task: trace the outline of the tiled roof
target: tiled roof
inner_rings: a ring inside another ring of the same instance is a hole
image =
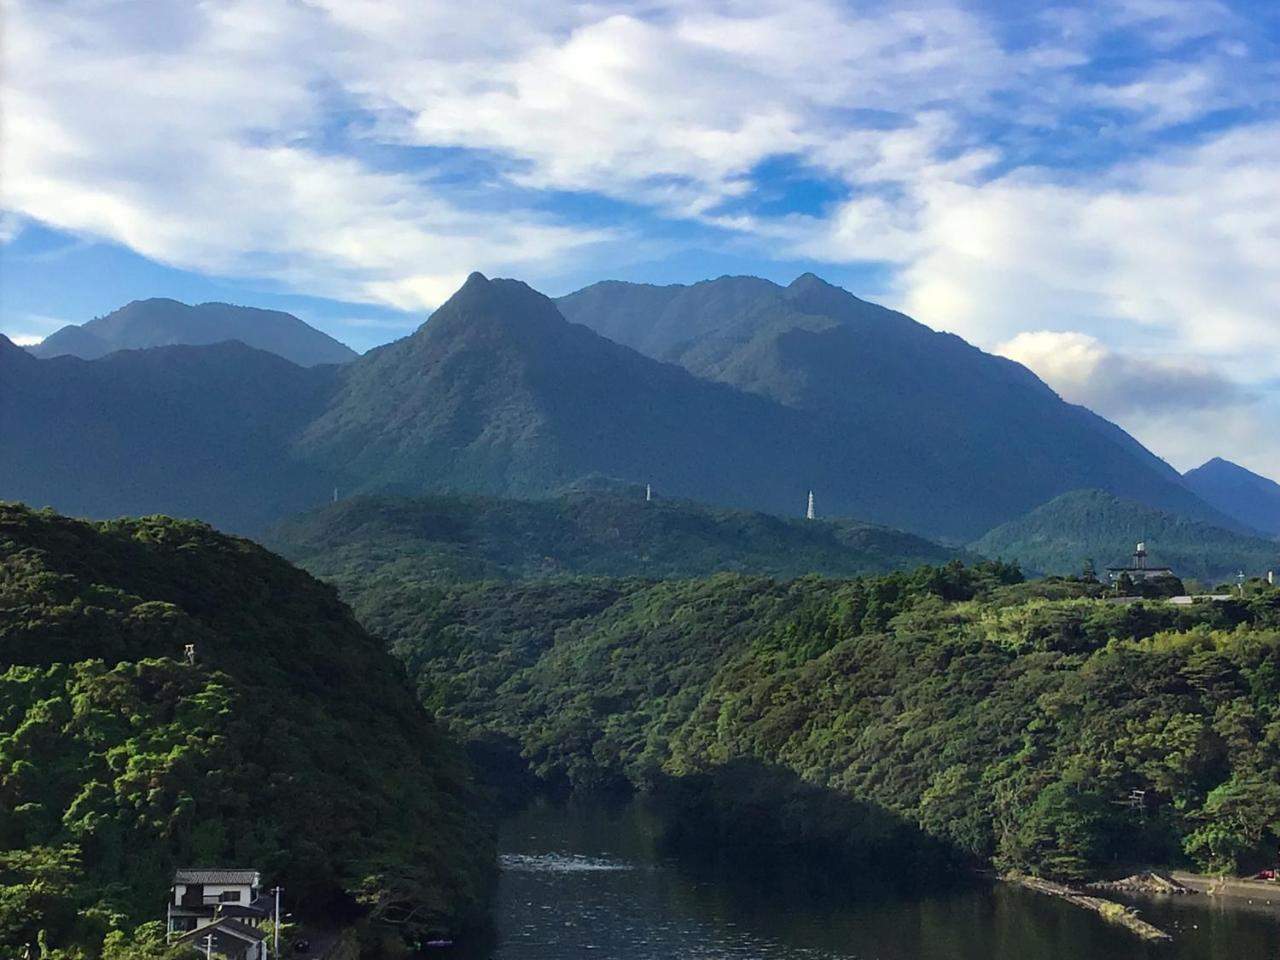
[[[175,942],[180,943],[189,943],[213,935],[216,939],[221,936],[227,935],[243,941],[254,942],[260,942],[266,939],[266,932],[228,918],[221,918],[211,923],[186,932],[179,936]]]
[[[259,872],[252,869],[180,868],[175,873],[174,884],[212,884],[257,886],[259,880]]]

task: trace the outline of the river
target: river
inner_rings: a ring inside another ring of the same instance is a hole
[[[489,960],[719,960],[733,958],[768,960],[1123,960],[1149,957],[1164,960],[1276,960],[1280,955],[1280,908],[1230,909],[1201,896],[1135,902],[1145,918],[1174,935],[1172,944],[1148,945],[1094,915],[1042,895],[1005,885],[979,882],[925,896],[876,895],[874,879],[857,892],[827,878],[719,869],[660,856],[655,850],[656,823],[640,804],[614,805],[580,801],[563,807],[535,807],[507,822],[502,835],[502,871],[496,907],[496,944],[473,957]]]

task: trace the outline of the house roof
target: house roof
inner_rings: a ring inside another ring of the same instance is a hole
[[[259,882],[259,872],[253,869],[231,868],[179,868],[175,873],[174,884],[215,884],[256,886]]]
[[[265,932],[230,918],[221,918],[190,931],[177,938],[178,943],[194,942],[214,934],[215,940],[219,937],[226,936],[245,942],[255,943],[264,941],[267,936]]]

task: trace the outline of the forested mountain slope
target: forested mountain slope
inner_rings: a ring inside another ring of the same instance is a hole
[[[0,504],[0,955],[17,956],[38,938],[56,956],[94,956],[107,933],[161,918],[174,866],[252,865],[286,888],[286,907],[325,924],[365,916],[409,936],[453,930],[482,918],[492,877],[494,847],[483,805],[456,745],[424,715],[384,646],[361,629],[331,589],[250,542],[226,537],[201,524],[158,518],[92,524]],[[187,643],[195,646],[195,663],[184,656]]]
[[[805,275],[787,288],[742,278],[708,282],[676,296],[646,287],[635,304],[630,285],[612,284],[561,302],[568,309],[622,309],[631,318],[655,297],[681,318],[691,310],[701,335],[675,352],[682,365],[662,362],[566,320],[553,302],[520,282],[473,275],[416,333],[342,365],[305,368],[234,342],[114,353],[96,361],[44,360],[0,344],[3,402],[0,417],[0,496],[92,516],[156,512],[199,517],[229,529],[258,533],[273,521],[341,494],[472,494],[525,499],[555,496],[588,480],[652,485],[665,495],[784,515],[796,513],[813,489],[821,516],[853,518],[963,543],[1070,489],[1095,488],[1230,529],[1237,524],[1191,494],[1177,474],[1112,424],[1063,402],[1027,370]]]
[[[357,355],[352,349],[288,313],[221,303],[204,303],[192,306],[163,297],[132,302],[113,312],[82,324],[65,326],[28,350],[35,356],[45,358],[69,355],[91,360],[119,350],[178,345],[205,345],[233,340],[280,356],[302,366],[348,362]]]
[[[900,313],[872,304],[807,273],[785,288],[753,278],[728,277],[687,287],[657,287],[613,282],[595,285],[556,301],[565,316],[710,378],[806,412],[827,436],[838,437],[850,453],[839,472],[814,483],[822,491],[868,482],[874,490],[907,490],[912,507],[880,502],[860,516],[923,532],[971,537],[1073,488],[1101,488],[1163,509],[1232,527],[1239,524],[1215,512],[1186,489],[1175,471],[1114,425],[1084,409],[1065,403],[1024,366],[982,352],[954,335],[938,333]]]
[[[1074,491],[1057,498],[1022,517],[996,528],[972,544],[972,549],[983,555],[1018,562],[1026,568],[1049,574],[1071,574],[1080,572],[1085,562],[1091,560],[1099,570],[1107,566],[1129,566],[1136,542],[1146,541],[1152,566],[1170,566],[1180,578],[1195,578],[1211,585],[1226,582],[1234,583],[1239,571],[1258,578],[1271,570],[1280,570],[1280,544],[1260,537],[1245,535],[1156,510],[1097,491]]]
[[[515,497],[548,496],[590,474],[652,484],[671,495],[693,497],[726,505],[792,509],[805,498],[813,477],[831,473],[830,462],[842,456],[836,445],[817,434],[803,416],[768,400],[697,378],[677,366],[659,363],[563,319],[550,300],[516,280],[490,280],[476,274],[413,336],[370,352],[344,369],[342,386],[330,408],[308,428],[297,450],[312,462],[344,468],[350,478],[342,487],[357,492],[466,492]],[[852,514],[857,495],[845,490],[838,511],[833,493],[831,511]]]
[[[1221,458],[1215,458],[1184,474],[1184,482],[1202,499],[1216,509],[1253,529],[1275,536],[1280,536],[1280,484]]]
[[[1246,869],[1271,862],[1280,814],[1280,592],[1253,583],[1249,599],[1184,607],[1154,602],[1118,605],[1099,600],[1101,586],[1076,580],[1021,584],[1010,568],[950,566],[849,582],[806,577],[789,583],[737,575],[659,584],[600,580],[508,585],[383,585],[353,598],[359,615],[406,663],[425,704],[494,753],[527,762],[541,776],[579,788],[707,781],[715,804],[739,808],[741,822],[781,824],[796,843],[821,836],[834,845],[879,846],[884,818],[846,817],[862,803],[903,819],[959,854],[1007,867],[1074,879],[1152,862]],[[779,795],[751,778],[753,768],[771,785],[782,770],[816,790],[812,806],[795,789]],[[1143,810],[1130,809],[1133,790],[1146,790]],[[748,771],[727,784],[716,779],[726,769]]]
[[[856,522],[790,519],[658,497],[649,503],[642,488],[628,494],[584,493],[537,501],[518,501],[466,496],[405,498],[355,497],[276,524],[262,538],[267,545],[314,574],[342,582],[365,578],[416,580],[515,580],[564,575],[690,577],[730,570],[790,577],[812,572],[844,576],[913,568],[925,563],[945,563],[957,552],[908,533]]]
[[[92,362],[70,357],[38,361],[0,336],[0,498],[54,507],[64,513],[97,517],[159,513],[200,518],[230,531],[248,531],[331,498],[334,474],[322,465],[299,462],[289,450],[301,430],[324,410],[337,385],[336,367],[301,368],[279,357],[232,342],[200,347],[171,347],[119,352]]]

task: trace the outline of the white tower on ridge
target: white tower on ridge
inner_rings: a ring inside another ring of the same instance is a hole
[[[806,519],[811,520],[816,519],[814,495],[812,489],[808,494],[807,508],[806,513]]]
[[[647,483],[646,486],[646,502],[652,502],[652,489],[651,484]]]

